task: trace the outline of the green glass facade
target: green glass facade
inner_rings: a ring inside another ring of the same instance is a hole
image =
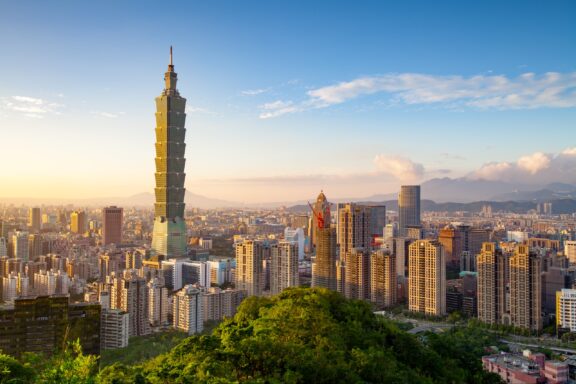
[[[19,357],[25,352],[32,352],[50,355],[63,349],[67,342],[79,340],[85,354],[100,354],[100,323],[101,307],[99,303],[69,303],[68,296],[61,295],[47,296],[29,297],[16,299],[13,304],[6,304],[0,307],[0,350],[4,353],[14,356]]]
[[[176,87],[177,81],[177,75],[174,71],[171,51],[169,68],[165,75],[165,88],[160,96],[156,97],[156,169],[155,178],[156,182],[155,195],[155,217],[152,244],[152,250],[155,255],[163,255],[168,258],[186,256],[186,228],[184,219],[185,171],[185,111],[186,99],[181,97]]]

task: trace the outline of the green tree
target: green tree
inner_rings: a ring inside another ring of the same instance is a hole
[[[36,375],[35,371],[30,367],[21,363],[12,357],[4,354],[0,354],[0,383],[4,384],[11,383],[33,383]]]
[[[74,342],[69,343],[63,352],[54,356],[46,367],[39,375],[36,382],[41,383],[82,384],[95,384],[98,367],[97,360],[99,359],[95,356],[83,354],[79,339]]]

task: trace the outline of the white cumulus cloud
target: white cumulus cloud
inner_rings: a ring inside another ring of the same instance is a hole
[[[380,154],[374,157],[374,163],[378,171],[389,174],[401,181],[415,181],[420,179],[424,176],[425,170],[423,165],[401,156],[395,155],[388,155]]]
[[[480,179],[504,181],[519,182],[529,184],[542,184],[559,181],[573,184],[576,183],[576,147],[566,149],[559,153],[554,154],[538,152],[520,157],[517,161],[509,162],[494,162],[485,164],[478,169],[470,173],[467,177],[473,179]]]
[[[60,114],[60,109],[64,107],[64,105],[48,101],[44,99],[26,96],[12,96],[0,98],[0,108],[8,112],[15,112],[26,117],[33,118],[42,118],[47,115],[52,114]]]
[[[386,95],[394,105],[414,105],[419,104],[436,105],[446,108],[471,108],[483,110],[495,109],[571,108],[576,107],[576,72],[566,73],[547,72],[541,75],[526,73],[516,77],[509,77],[502,75],[479,75],[468,77],[455,75],[445,76],[411,73],[389,74],[378,76],[364,77],[319,88],[308,91],[304,100],[296,103],[290,100],[292,110],[260,118],[276,117],[288,113],[297,112],[339,104],[367,95],[379,93]]]
[[[519,168],[524,170],[532,174],[536,174],[536,173],[549,167],[550,165],[552,156],[545,154],[541,152],[537,152],[533,154],[519,158],[517,163]]]

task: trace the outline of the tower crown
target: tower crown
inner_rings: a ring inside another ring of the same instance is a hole
[[[177,77],[177,75],[175,71],[174,73],[173,57],[173,53],[172,46],[170,46],[170,58],[167,72],[165,74],[165,90],[171,90],[176,91]]]

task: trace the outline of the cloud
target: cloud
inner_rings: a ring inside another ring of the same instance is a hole
[[[276,117],[288,113],[298,112],[340,104],[364,96],[378,93],[388,95],[390,105],[434,105],[446,108],[471,108],[479,110],[494,110],[549,108],[576,108],[576,72],[564,73],[549,72],[542,75],[526,73],[514,78],[501,75],[478,75],[469,77],[457,76],[442,76],[412,73],[390,74],[360,78],[307,91],[307,98],[300,102],[282,101],[292,105],[291,110],[280,113],[269,112],[259,117],[263,118]]]
[[[292,113],[297,111],[297,107],[290,101],[286,102],[284,101],[279,100],[272,102],[261,105],[260,108],[262,111],[259,117],[262,119],[266,119],[280,116],[285,114]]]
[[[374,163],[379,171],[393,176],[397,179],[403,181],[415,181],[420,179],[424,176],[425,170],[423,165],[419,163],[416,163],[409,159],[401,156],[379,154],[374,159]]]
[[[33,97],[25,96],[12,96],[0,98],[0,109],[15,112],[23,116],[30,118],[42,118],[49,114],[56,115],[61,114],[60,109],[64,107],[64,105]]]
[[[244,96],[254,96],[266,93],[271,89],[267,88],[265,89],[254,89],[241,91],[241,94]]]
[[[517,161],[509,162],[495,162],[484,164],[483,166],[466,176],[471,179],[481,179],[503,181],[519,182],[529,184],[543,184],[560,181],[573,184],[576,183],[576,147],[573,147],[556,154],[552,154],[540,152],[536,152],[532,154],[520,157]]]
[[[125,113],[123,112],[113,113],[109,112],[99,111],[94,111],[90,113],[92,114],[101,117],[112,119],[117,118]]]
[[[545,154],[541,152],[537,152],[533,154],[519,158],[517,163],[519,168],[524,170],[532,174],[536,174],[536,173],[549,167],[551,160],[551,156]]]

